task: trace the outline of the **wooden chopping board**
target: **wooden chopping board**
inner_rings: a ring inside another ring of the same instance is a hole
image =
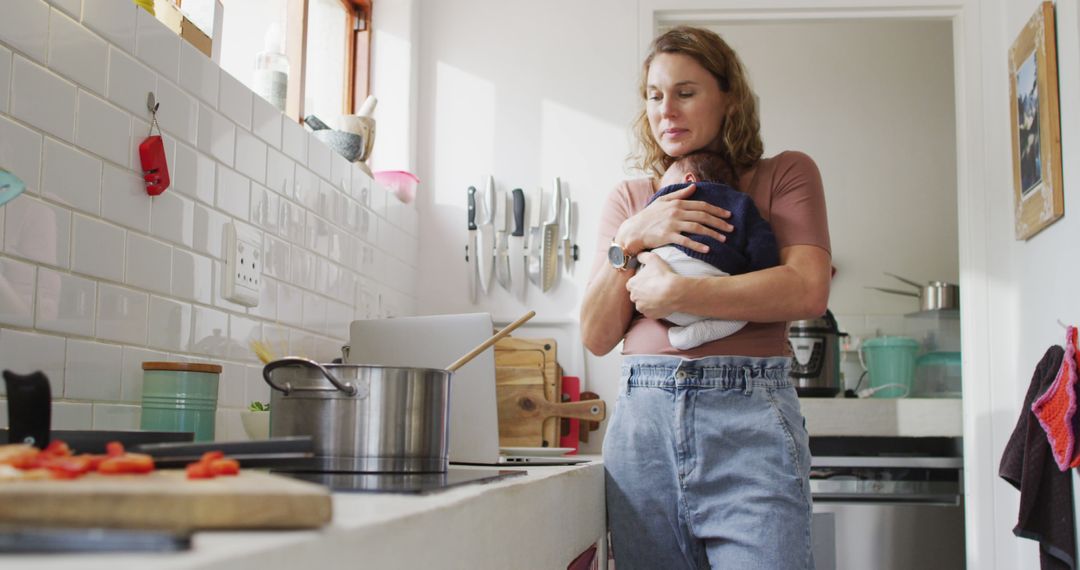
[[[188,480],[183,470],[160,470],[144,475],[104,475],[93,473],[74,480],[0,481],[0,524],[10,524],[55,527],[91,527],[175,530],[232,529],[291,529],[320,527],[331,521],[331,497],[326,487],[258,471],[243,471],[237,476],[198,480]]]
[[[497,398],[500,402],[511,396],[505,393],[509,385],[519,386],[529,384],[538,384],[544,397],[551,402],[559,402],[561,373],[557,361],[557,345],[554,339],[534,339],[514,337],[505,337],[496,343],[495,348]],[[523,421],[540,421],[542,425],[540,438],[530,443],[524,443],[519,439],[503,437],[504,429],[511,423],[522,420],[517,417],[506,417],[500,408],[500,445],[506,447],[540,447],[545,446],[554,447],[558,445],[559,422],[557,418],[537,419],[530,417]],[[509,427],[509,431],[517,431],[516,427]],[[528,428],[527,433],[533,433],[534,429]]]
[[[516,367],[503,367],[499,373],[501,383],[497,392],[500,445],[506,447],[541,447],[547,441],[549,447],[557,446],[558,439],[547,440],[544,431],[545,421],[554,421],[556,426],[558,417],[571,417],[588,420],[603,420],[606,412],[604,402],[599,400],[580,402],[559,403],[547,401],[543,388],[543,380],[536,368]]]

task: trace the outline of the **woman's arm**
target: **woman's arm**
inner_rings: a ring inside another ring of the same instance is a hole
[[[603,262],[601,266],[596,270],[586,289],[582,302],[580,318],[582,339],[586,348],[595,355],[601,356],[611,351],[622,339],[633,315],[634,307],[627,292],[626,282],[634,275],[633,271],[617,271],[609,263]]]
[[[780,249],[780,266],[735,276],[717,277],[683,277],[672,272],[660,258],[650,253],[641,254],[638,259],[645,264],[626,285],[635,308],[649,318],[664,318],[675,311],[721,319],[760,322],[778,322],[820,317],[827,307],[831,277],[831,255],[824,248],[808,245],[795,245]]]

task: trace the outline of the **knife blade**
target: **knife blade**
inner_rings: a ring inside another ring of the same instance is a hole
[[[468,205],[467,209],[468,219],[468,233],[466,249],[466,256],[468,279],[468,291],[470,302],[475,304],[477,301],[478,272],[477,263],[477,247],[476,200],[476,188],[471,186],[468,189]]]
[[[527,287],[527,278],[528,262],[525,249],[525,197],[522,188],[514,188],[511,193],[511,203],[510,213],[512,217],[512,222],[509,240],[509,266],[511,274],[511,282],[512,290],[521,300],[525,299]]]
[[[557,176],[554,181],[554,192],[551,203],[552,207],[551,215],[545,222],[543,226],[541,249],[541,262],[542,290],[546,292],[552,288],[558,276],[558,256],[559,220],[562,207],[561,190],[561,181]]]
[[[512,292],[510,262],[508,250],[509,233],[507,229],[508,223],[511,213],[511,208],[509,204],[511,198],[510,194],[496,190],[495,227],[495,272],[498,283],[506,290]]]
[[[527,204],[529,236],[527,247],[527,270],[529,279],[536,287],[541,287],[541,246],[542,238],[541,215],[541,205],[543,194],[543,189],[538,188],[530,191]]]
[[[561,222],[562,226],[562,240],[563,258],[564,264],[567,274],[571,271],[573,259],[570,233],[571,231],[572,201],[569,194],[569,190],[563,192],[563,209]]]
[[[494,272],[494,228],[493,224],[495,215],[494,182],[493,176],[489,176],[482,194],[478,213],[477,254],[480,290],[486,295],[489,291]]]

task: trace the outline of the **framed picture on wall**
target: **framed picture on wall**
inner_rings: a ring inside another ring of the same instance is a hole
[[[1054,4],[1048,1],[1042,3],[1015,40],[1009,51],[1010,101],[1016,238],[1025,241],[1064,215],[1063,199],[1060,121],[1059,115]]]

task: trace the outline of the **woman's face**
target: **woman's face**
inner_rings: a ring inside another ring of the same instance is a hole
[[[648,70],[646,93],[646,113],[654,139],[666,154],[673,157],[681,157],[691,152],[708,147],[718,150],[719,135],[727,105],[727,96],[721,90],[716,78],[690,56],[677,53],[662,53],[655,56]]]

